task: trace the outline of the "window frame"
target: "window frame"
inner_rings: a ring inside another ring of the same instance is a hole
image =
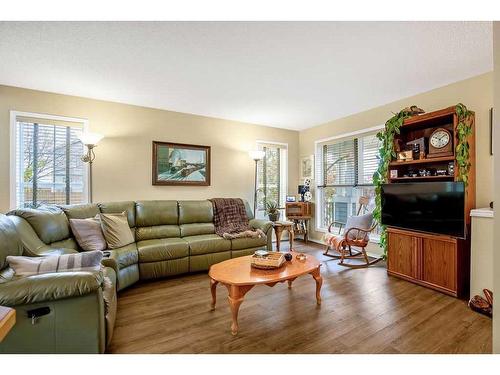
[[[279,182],[280,192],[280,200],[282,200],[280,203],[280,211],[284,211],[286,201],[286,197],[288,193],[288,143],[279,142],[275,141],[257,140],[256,143],[256,150],[262,150],[267,145],[271,145],[282,146],[281,151],[279,156],[280,164],[279,168],[280,168]],[[257,213],[254,214],[256,218],[265,217],[264,211],[263,209],[259,209],[257,204]],[[257,179],[257,186],[259,185]]]
[[[322,150],[326,142],[339,141],[343,139],[348,139],[357,138],[377,132],[385,128],[385,125],[379,125],[367,128],[366,128],[351,132],[345,133],[330,137],[321,139],[314,141],[315,160],[316,160],[314,181],[323,183],[324,179],[323,170],[323,155]],[[319,183],[316,183],[314,187],[316,195],[316,202],[317,206],[315,210],[315,231],[322,233],[326,233],[328,232],[327,228],[321,227],[321,218],[322,206],[321,202],[323,201],[322,190],[318,188]],[[370,236],[370,241],[374,242],[378,242],[378,236],[375,235]],[[373,185],[360,184],[357,186],[371,186]],[[346,185],[342,187],[351,187]]]
[[[10,183],[10,209],[17,209],[16,178],[16,151],[17,153],[16,144],[17,118],[20,117],[31,117],[43,119],[68,122],[82,125],[82,130],[85,132],[89,130],[89,121],[88,119],[47,114],[12,110],[11,109],[10,114],[10,169],[9,173]],[[90,176],[89,175],[90,171],[88,163],[84,163],[84,202],[89,202],[89,187],[88,185]]]

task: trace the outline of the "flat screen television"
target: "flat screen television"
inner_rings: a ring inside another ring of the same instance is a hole
[[[419,183],[400,183],[384,184],[382,188],[381,199],[382,216],[381,220],[383,225],[404,229],[447,235],[460,238],[466,238],[466,230],[464,218],[465,192],[463,182],[423,182]]]

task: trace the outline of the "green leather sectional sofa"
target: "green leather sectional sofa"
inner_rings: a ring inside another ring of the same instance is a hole
[[[231,258],[250,254],[261,248],[271,249],[271,222],[255,219],[247,202],[245,202],[251,227],[263,229],[268,238],[243,238],[227,240],[215,234],[212,204],[209,200],[191,201],[157,200],[153,201],[129,201],[15,210],[0,218],[0,235],[9,236],[10,241],[0,241],[0,305],[16,307],[18,323],[0,346],[0,352],[87,353],[103,352],[112,335],[116,308],[116,290],[121,290],[141,280],[152,280],[191,272],[206,271],[211,265]],[[68,218],[90,218],[99,213],[117,213],[126,211],[130,228],[136,242],[121,248],[109,250],[111,256],[103,259],[104,271],[93,274],[88,272],[74,272],[40,275],[19,279],[15,278],[5,262],[6,255],[46,256],[80,251],[71,231]],[[38,318],[33,326],[27,312],[49,306],[51,313]],[[104,276],[111,280],[114,288],[106,288]]]

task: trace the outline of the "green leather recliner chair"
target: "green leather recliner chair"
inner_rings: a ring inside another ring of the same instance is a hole
[[[10,255],[21,255],[23,247],[14,224],[7,216],[0,214],[0,305],[16,308],[16,324],[4,340],[0,344],[0,353],[103,353],[112,336],[116,312],[115,272],[109,268],[104,268],[102,272],[71,272],[43,274],[26,277],[15,277],[13,270],[8,267],[6,257]],[[45,254],[56,254],[69,251],[64,249],[48,249],[42,246],[39,250]],[[104,280],[105,276],[111,281],[111,285],[106,285]]]

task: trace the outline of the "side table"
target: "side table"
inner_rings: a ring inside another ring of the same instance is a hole
[[[293,222],[285,221],[276,221],[278,222],[273,222],[273,227],[275,232],[276,238],[276,247],[278,252],[280,251],[280,247],[281,237],[284,230],[287,230],[289,235],[290,250],[294,249],[293,248],[294,234],[293,226],[294,224]]]
[[[14,325],[16,320],[15,317],[15,310],[11,308],[0,306],[0,343],[12,328]]]

